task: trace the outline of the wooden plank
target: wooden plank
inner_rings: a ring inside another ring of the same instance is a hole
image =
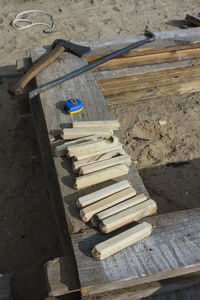
[[[11,278],[9,274],[0,274],[0,299],[5,300],[10,300],[11,298]]]
[[[200,59],[191,59],[193,60],[179,61],[168,63],[163,63],[159,64],[142,66],[138,67],[129,68],[125,68],[117,70],[113,70],[101,71],[93,72],[95,79],[98,81],[114,78],[118,78],[122,77],[131,76],[135,75],[135,76],[144,74],[152,72],[152,73],[162,71],[172,70],[180,68],[190,67],[196,65],[200,65]]]
[[[136,300],[140,299],[151,300],[180,300],[182,295],[182,299],[188,299],[199,300],[200,284],[200,273],[199,272],[181,276],[179,276],[158,281],[135,286],[129,288],[116,290],[108,293],[104,293],[99,296],[99,298],[103,297],[104,300]],[[92,295],[88,297],[83,297],[83,299],[88,299],[93,300],[97,299],[95,295]],[[184,296],[187,295],[187,298]]]
[[[71,256],[66,256],[62,257],[56,258],[47,262],[44,267],[46,281],[47,283],[48,295],[51,296],[59,296],[74,292],[80,290],[80,286],[79,281],[74,263],[71,259]]]
[[[147,43],[143,45],[139,48],[133,50],[131,55],[142,55],[151,54],[169,51],[173,51],[186,49],[190,49],[196,46],[199,47],[200,37],[200,28],[190,28],[188,29],[182,29],[170,31],[163,31],[154,33],[156,36],[156,40],[152,43]],[[139,35],[121,36],[113,38],[107,39],[80,42],[80,44],[91,47],[91,53],[90,57],[97,58],[99,57],[96,55],[105,55],[117,50],[128,45],[136,42],[140,40],[144,39],[144,35],[141,34]]]
[[[196,59],[200,58],[200,47],[195,49],[178,50],[169,52],[159,53],[144,55],[127,57],[123,58],[124,57],[119,57],[106,62],[105,63],[94,68],[94,71],[116,70],[118,69],[125,68],[148,65],[164,63],[169,62],[171,62],[183,60]]]
[[[169,300],[167,299],[174,300],[186,299],[189,300],[199,300],[200,290],[200,284],[186,288],[182,289],[181,288],[173,292],[168,293],[163,295],[159,295],[146,298],[146,300]],[[124,297],[123,300],[125,300]]]
[[[183,68],[179,68],[170,70],[166,70],[155,72],[149,72],[144,74],[140,74],[131,76],[127,76],[119,78],[114,78],[103,80],[98,81],[98,83],[105,97],[106,96],[120,94],[126,92],[131,92],[144,89],[151,89],[152,87],[156,88],[162,86],[184,82],[200,80],[200,65],[194,65],[196,66],[191,66]]]
[[[127,92],[115,95],[113,95],[105,96],[106,101],[107,105],[119,104],[143,100],[151,99],[159,97],[168,96],[179,95],[183,95],[189,93],[199,92],[200,90],[200,81],[198,80],[193,80],[195,81],[182,82],[175,84],[171,84],[164,86],[154,87],[146,89],[139,90],[134,92]]]
[[[57,86],[44,92],[40,96],[41,106],[44,116],[45,123],[50,142],[51,136],[57,136],[62,128],[69,127],[72,121],[99,120],[110,120],[111,118],[109,114],[103,97],[93,76],[92,72],[87,72],[68,81],[59,86]],[[56,171],[57,180],[61,194],[66,217],[68,223],[69,231],[72,233],[78,232],[87,227],[80,219],[78,210],[76,206],[76,201],[78,197],[115,182],[110,181],[91,188],[78,193],[73,188],[75,177],[72,171],[71,162],[66,158],[54,157],[54,167]],[[64,56],[64,60],[58,60],[49,66],[38,75],[36,79],[38,85],[60,76],[64,73],[67,73],[86,64],[86,60],[82,58],[79,58],[67,52]],[[73,97],[82,99],[84,104],[84,109],[82,113],[70,116],[63,113],[63,101]],[[147,193],[143,184],[134,166],[132,166],[127,179],[131,182],[138,193]],[[31,56],[34,63],[41,55],[47,52],[46,47],[39,47],[31,51]]]
[[[74,249],[78,269],[82,295],[86,297],[90,295],[97,295],[105,292],[132,287],[139,284],[148,283],[200,271],[200,226],[199,221],[200,213],[200,209],[192,209],[153,217],[149,217],[144,220],[153,225],[154,229],[152,235],[146,239],[102,261],[95,261],[91,256],[91,251],[95,245],[108,238],[108,237],[91,229],[79,234],[72,236],[72,242]]]

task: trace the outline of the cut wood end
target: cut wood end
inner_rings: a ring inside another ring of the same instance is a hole
[[[82,221],[86,222],[89,222],[91,218],[88,216],[86,217],[84,212],[81,208],[80,213],[80,219],[81,217]]]

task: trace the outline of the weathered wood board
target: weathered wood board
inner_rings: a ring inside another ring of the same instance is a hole
[[[74,262],[71,258],[70,256],[66,256],[62,257],[56,258],[47,262],[44,267],[45,271],[45,276],[47,284],[48,294],[50,296],[59,296],[67,294],[71,292],[79,291],[80,289],[80,285],[75,266],[74,267]]]
[[[69,125],[72,121],[91,120],[110,120],[110,116],[102,94],[98,87],[93,75],[92,72],[87,72],[68,81],[60,85],[41,93],[40,97],[42,114],[44,115],[44,120],[49,138],[49,143],[51,143],[52,136],[58,136],[62,128],[69,127]],[[56,173],[62,198],[69,230],[72,233],[78,232],[87,227],[84,222],[82,222],[79,216],[79,211],[76,206],[76,202],[78,195],[82,195],[83,191],[78,193],[73,188],[75,176],[72,171],[71,161],[64,157],[54,157],[54,170],[51,171]],[[56,77],[58,77],[65,73],[67,73],[86,64],[86,60],[77,57],[67,52],[63,57],[65,59],[60,59],[49,66],[39,74],[36,78],[37,85],[40,85]],[[73,97],[82,99],[84,108],[82,113],[72,116],[65,114],[63,110],[63,101]],[[141,180],[137,171],[134,166],[131,166],[128,178],[138,193],[143,193],[148,194]],[[37,59],[47,51],[45,47],[39,47],[31,51],[31,56],[34,63]],[[108,182],[104,183],[106,184],[95,186],[95,189],[111,184]],[[89,189],[84,189],[84,193],[94,190],[94,187]]]
[[[0,299],[3,300],[10,300],[11,298],[11,278],[9,274],[0,274]]]
[[[146,218],[145,220],[155,227],[151,236],[124,250],[102,261],[95,261],[91,256],[91,251],[95,245],[103,240],[109,237],[91,229],[72,236],[72,240],[78,269],[82,295],[86,297],[100,294],[105,292],[118,290],[165,279],[200,271],[200,225],[199,221],[200,217],[200,209],[193,209],[191,210],[181,211],[164,215]]]

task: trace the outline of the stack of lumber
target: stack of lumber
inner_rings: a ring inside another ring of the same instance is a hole
[[[75,181],[74,187],[79,190],[94,185],[128,174],[131,159],[129,155],[125,153],[124,147],[120,142],[118,137],[113,134],[113,130],[118,130],[120,126],[119,122],[115,120],[109,121],[101,121],[73,122],[70,128],[63,129],[61,135],[62,138],[67,141],[63,144],[56,147],[55,151],[57,155],[65,154],[72,159],[74,172],[78,174]],[[147,196],[143,194],[136,195],[136,191],[127,179],[115,183],[78,198],[77,206],[80,210],[80,216],[83,222],[87,222],[91,221],[94,226],[98,226],[101,231],[106,234],[116,230],[124,226],[156,213],[157,207],[156,203],[151,199],[147,199]],[[101,260],[150,235],[152,231],[152,225],[145,222],[125,231],[95,246],[92,252],[93,257]]]

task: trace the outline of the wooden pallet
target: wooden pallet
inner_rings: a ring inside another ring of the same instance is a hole
[[[148,220],[156,226],[151,237],[100,262],[95,261],[90,255],[92,246],[101,240],[106,239],[104,235],[87,226],[80,220],[75,203],[78,196],[81,192],[77,193],[73,188],[74,177],[70,163],[66,158],[54,157],[53,150],[55,144],[54,137],[58,135],[61,128],[68,127],[70,122],[74,120],[109,120],[110,116],[103,95],[109,105],[156,97],[162,95],[187,93],[199,90],[200,76],[199,66],[200,50],[200,28],[157,33],[157,42],[147,44],[142,48],[136,49],[121,58],[116,59],[98,68],[93,72],[87,72],[60,85],[44,92],[36,99],[30,101],[31,108],[42,157],[49,184],[50,193],[57,217],[57,224],[60,228],[64,251],[70,254],[70,259],[59,260],[59,270],[62,269],[63,275],[58,271],[59,277],[55,285],[55,278],[51,280],[52,272],[46,272],[49,286],[49,295],[56,296],[80,290],[84,299],[125,299],[129,297],[136,299],[190,285],[198,282],[200,269],[200,229],[199,222],[200,210],[196,209],[152,217]],[[36,84],[40,85],[84,65],[88,62],[82,58],[78,58],[66,52],[62,57],[44,70],[36,78]],[[97,58],[142,38],[141,36],[133,36],[101,41],[85,42],[81,44],[92,46],[92,52],[87,61],[92,61]],[[65,115],[62,110],[63,101],[72,97],[81,98],[84,102],[84,113],[73,116]],[[128,178],[138,193],[148,194],[136,169],[132,165]],[[65,273],[66,269],[66,260],[71,261],[75,268],[74,282],[69,282]],[[49,51],[49,47],[39,47],[31,51],[31,58],[33,62]],[[75,256],[73,261],[73,254],[67,243],[67,227],[70,233]],[[94,188],[90,188],[83,192],[87,193]],[[98,81],[102,91],[98,87],[96,80]]]

